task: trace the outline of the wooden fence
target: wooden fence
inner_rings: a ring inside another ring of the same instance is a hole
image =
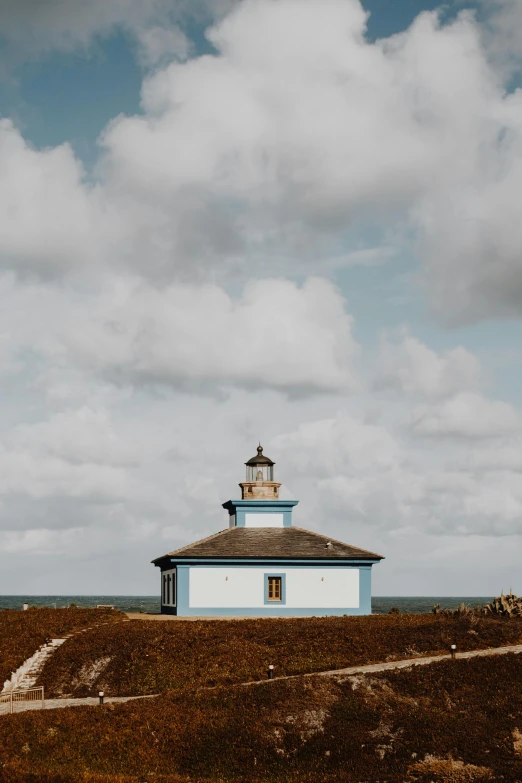
[[[23,711],[29,709],[45,709],[44,687],[37,687],[26,690],[20,691],[11,691],[0,694],[0,715],[9,714],[19,711]]]

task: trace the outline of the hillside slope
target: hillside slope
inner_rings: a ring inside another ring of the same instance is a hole
[[[509,654],[501,657],[442,662],[425,667],[364,677],[334,678],[315,677],[269,682],[258,685],[166,693],[156,699],[94,708],[80,708],[16,715],[0,722],[0,763],[5,783],[95,781],[95,775],[105,775],[103,783],[126,781],[156,783],[165,780],[248,781],[252,783],[348,783],[364,781],[396,783],[438,781],[522,781],[522,668],[519,656]]]
[[[170,690],[229,684],[266,678],[269,663],[275,665],[275,676],[307,673],[438,653],[448,653],[450,644],[456,643],[460,651],[522,643],[522,618],[510,620],[485,617],[447,617],[431,615],[383,615],[363,617],[335,617],[287,619],[257,619],[234,621],[158,622],[132,621],[116,627],[104,626],[70,640],[60,648],[46,666],[38,684],[44,684],[48,698],[70,695],[77,697],[95,695],[99,689],[112,696],[142,695]]]
[[[14,671],[44,643],[47,637],[62,637],[73,631],[92,626],[102,622],[120,622],[127,619],[122,613],[114,610],[70,607],[57,609],[43,608],[31,608],[26,611],[0,610],[0,691],[4,682],[10,675]]]

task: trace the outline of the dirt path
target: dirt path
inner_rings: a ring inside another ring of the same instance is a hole
[[[80,706],[99,706],[99,701],[98,697],[87,697],[83,698],[46,699],[44,710]],[[158,694],[139,696],[113,697],[104,697],[104,704],[127,702],[131,700],[155,698]],[[41,709],[40,702],[26,703],[20,702],[16,704],[15,713],[30,711]]]
[[[369,675],[380,672],[422,666],[441,661],[451,661],[451,655],[443,655],[414,658],[375,664],[353,666],[341,669],[275,677],[271,680],[262,680],[239,683],[231,687],[241,687],[255,685],[263,685],[282,680],[316,676],[348,676],[360,674],[365,674]],[[459,660],[495,655],[514,654],[522,654],[522,645],[516,645],[457,653],[455,657]],[[86,705],[95,707],[99,702],[97,697],[79,698],[49,699],[45,701],[45,709],[52,709]],[[144,696],[105,697],[104,704],[124,702],[132,700],[158,697],[158,693]],[[28,704],[18,703],[16,712],[38,709],[38,704]],[[220,686],[214,686],[207,689],[214,689]]]
[[[245,686],[269,683],[279,680],[293,679],[299,677],[324,676],[347,676],[359,674],[371,674],[386,671],[420,666],[451,659],[450,654],[399,660],[376,664],[360,665],[341,669],[293,675],[283,675],[270,680],[253,681],[239,684]],[[455,657],[459,660],[471,658],[512,653],[518,654],[522,653],[522,645],[516,645],[457,653]]]

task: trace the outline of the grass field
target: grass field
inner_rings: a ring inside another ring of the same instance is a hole
[[[266,678],[268,664],[274,664],[276,675],[307,673],[356,665],[447,652],[452,642],[462,651],[522,642],[522,618],[509,621],[492,617],[443,617],[432,615],[382,615],[365,617],[339,617],[227,621],[164,622],[131,621],[122,625],[104,626],[71,639],[57,651],[46,666],[38,684],[44,684],[47,697],[96,695],[99,689],[112,696],[139,695],[206,686],[222,685]]]
[[[17,715],[0,722],[0,766],[3,783],[59,783],[83,781],[90,783],[178,783],[182,781],[247,781],[251,783],[350,783],[370,781],[394,783],[438,781],[522,781],[522,662],[519,655],[505,655],[479,659],[446,661],[417,669],[343,679],[317,677],[269,682],[245,687],[226,686],[208,690],[165,693],[157,699],[91,708],[75,708]]]

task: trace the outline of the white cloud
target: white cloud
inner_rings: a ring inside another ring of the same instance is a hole
[[[489,55],[497,67],[502,68],[508,76],[519,71],[522,64],[522,9],[519,0],[480,0],[479,6],[483,23],[483,38]]]
[[[186,55],[184,37],[178,25],[190,19],[208,23],[224,14],[233,4],[235,0],[147,0],[146,4],[138,0],[90,0],[86,3],[80,0],[4,0],[0,6],[0,25],[5,46],[5,54],[1,62],[5,70],[26,60],[36,59],[53,52],[88,52],[97,39],[111,34],[116,30],[123,30],[136,38],[145,64],[153,65],[167,53],[174,57]],[[157,31],[161,28],[168,34],[160,36]]]
[[[7,390],[0,420],[0,542],[9,552],[88,553],[86,573],[109,552],[118,552],[119,563],[138,562],[157,585],[147,560],[164,550],[215,531],[226,524],[218,502],[237,491],[245,460],[261,437],[288,491],[300,499],[295,521],[361,546],[393,553],[391,567],[400,572],[400,550],[413,540],[409,566],[443,539],[432,575],[466,536],[488,541],[520,534],[519,414],[509,405],[479,396],[482,369],[464,346],[437,353],[408,333],[397,343],[383,342],[377,400],[359,377],[354,325],[341,292],[324,279],[283,279],[348,265],[411,252],[411,236],[419,236],[431,301],[443,316],[466,319],[520,310],[519,198],[522,109],[519,94],[506,95],[498,73],[490,66],[481,31],[469,13],[443,28],[434,14],[422,14],[407,33],[373,45],[364,40],[365,15],[356,0],[247,0],[208,34],[218,53],[162,68],[163,60],[188,53],[172,7],[162,3],[18,3],[0,7],[0,25],[25,58],[38,29],[35,57],[49,50],[77,51],[116,26],[132,28],[144,64],[157,70],[143,85],[143,115],[115,118],[102,137],[104,153],[91,186],[69,147],[35,151],[6,119],[0,125],[0,265],[14,271],[0,276],[0,363]],[[402,397],[383,398],[389,387],[435,399],[414,411],[410,429],[396,427],[408,414]]]
[[[138,38],[140,45],[140,57],[144,65],[149,67],[156,66],[164,59],[169,60],[173,58],[183,60],[187,58],[191,50],[191,46],[190,42],[182,31],[178,28],[167,28],[158,26],[154,26],[143,30],[138,33]]]
[[[474,389],[481,383],[482,371],[479,362],[475,356],[462,346],[457,347],[439,354],[416,338],[406,333],[400,342],[390,342],[385,335],[382,340],[379,361],[379,368],[376,379],[376,387],[382,389],[390,388],[411,394],[420,394],[428,396],[442,396],[468,389]]]
[[[67,146],[40,152],[29,149],[9,123],[2,126],[4,185],[0,190],[4,217],[2,264],[49,275],[87,264],[129,265],[141,275],[166,281],[206,277],[275,274],[268,256],[284,258],[285,270],[323,261],[329,269],[333,252],[349,258],[368,249],[364,238],[369,227],[383,237],[393,227],[403,242],[418,234],[418,247],[426,266],[426,292],[442,317],[465,319],[520,312],[520,224],[516,212],[522,174],[522,99],[518,93],[506,95],[500,76],[489,63],[480,28],[470,12],[463,12],[452,24],[441,26],[435,13],[421,13],[406,33],[371,44],[364,39],[365,15],[357,0],[246,0],[221,19],[207,34],[218,52],[159,69],[143,82],[142,115],[115,118],[103,133],[98,187],[84,185],[81,169]],[[151,16],[188,11],[159,1],[144,11],[129,0],[91,10],[80,9],[78,27],[85,39],[125,15],[136,19],[149,60],[160,59],[171,44],[181,52],[184,44],[175,27],[150,22]],[[63,40],[71,40],[74,13],[57,0],[46,9],[44,28],[62,30]],[[29,34],[12,3],[3,11],[18,36]]]
[[[519,223],[514,213],[521,181],[521,146],[522,106],[519,94],[506,96],[498,75],[489,64],[473,14],[464,11],[451,25],[441,26],[435,13],[421,14],[406,33],[370,45],[364,39],[365,17],[358,2],[346,0],[283,0],[277,3],[249,0],[239,6],[207,34],[219,53],[171,65],[145,81],[143,88],[143,116],[116,118],[102,137],[106,155],[101,168],[109,193],[126,194],[119,202],[126,221],[134,223],[134,248],[125,258],[148,275],[169,277],[190,266],[193,272],[221,263],[222,272],[283,248],[298,266],[300,259],[329,257],[326,241],[352,223],[349,252],[360,246],[359,230],[368,223],[382,230],[393,221],[419,235],[419,250],[426,264],[427,294],[441,315],[463,319],[519,310]],[[141,236],[154,232],[154,249],[144,269]]]
[[[0,121],[0,266],[23,272],[33,272],[42,276],[60,275],[69,270],[96,263],[109,238],[105,217],[97,189],[84,186],[82,167],[75,158],[70,146],[66,144],[51,149],[39,151],[32,149],[23,139],[10,120],[4,119]]]
[[[138,445],[120,436],[116,433],[108,412],[104,410],[93,410],[86,406],[76,410],[69,409],[55,414],[48,420],[30,424],[22,424],[13,430],[7,440],[10,445],[18,449],[26,450],[33,455],[50,456],[74,465],[89,464],[120,466],[137,464],[139,452]]]
[[[296,431],[278,436],[273,442],[274,448],[282,453],[284,461],[303,474],[307,472],[321,478],[347,469],[358,474],[379,473],[392,469],[400,463],[400,451],[391,434],[382,427],[365,423],[353,417],[340,415],[332,418],[304,423]]]
[[[353,390],[358,384],[354,363],[359,349],[352,335],[352,319],[344,310],[343,299],[331,283],[320,279],[310,279],[300,286],[285,280],[265,280],[247,284],[240,299],[234,299],[217,286],[176,285],[158,289],[143,283],[131,285],[122,282],[101,296],[92,312],[86,313],[61,337],[72,360],[116,381],[144,384],[164,384],[183,388],[239,385],[247,388],[268,387],[292,393],[303,393]]]
[[[518,197],[522,184],[522,92],[518,92],[506,99],[504,123],[500,117],[496,128],[497,142],[495,146],[486,146],[475,175],[468,183],[458,185],[453,192],[435,194],[419,209],[418,216],[422,231],[421,248],[426,261],[425,287],[438,314],[457,323],[491,318],[496,316],[519,317],[522,310],[522,254],[522,231],[518,210]]]
[[[404,440],[386,428],[365,424],[346,413],[339,413],[335,418],[305,422],[293,431],[275,438],[274,448],[300,498],[299,512],[303,526],[322,530],[326,527],[340,538],[376,551],[375,539],[379,539],[388,547],[393,538],[415,535],[485,536],[522,534],[522,486],[519,473],[509,469],[499,470],[497,466],[479,467],[471,463],[467,449],[454,449],[451,467],[447,466],[447,452],[432,449],[427,453],[417,444]]]
[[[478,394],[470,392],[462,392],[449,399],[436,404],[419,406],[414,409],[411,416],[411,428],[414,434],[426,436],[452,436],[475,439],[499,437],[519,430],[521,421],[519,412],[511,406],[504,402],[496,400],[489,400]]]
[[[138,279],[103,277],[88,290],[84,286],[19,283],[9,274],[0,277],[0,293],[5,304],[0,314],[0,339],[6,344],[6,371],[22,368],[29,358],[40,363],[33,386],[45,393],[49,407],[59,410],[70,407],[103,406],[114,397],[110,383],[125,387],[167,386],[212,394],[232,387],[277,389],[291,395],[352,392],[360,387],[358,364],[359,347],[353,336],[353,318],[345,310],[346,302],[332,282],[311,277],[300,286],[288,280],[270,279],[249,282],[235,297],[216,285],[173,284],[160,289]]]
[[[494,448],[485,448],[475,447],[468,456],[468,466],[478,472],[482,470],[500,472],[522,472],[522,441],[518,438],[513,438],[510,443],[504,444],[495,444]]]
[[[27,451],[3,451],[0,455],[0,495],[22,495],[40,499],[56,496],[84,499],[90,502],[115,502],[123,499],[127,491],[127,479],[123,471],[113,466],[89,464],[75,465],[68,461],[52,457],[39,457]]]
[[[321,254],[321,239],[345,229],[350,218],[385,223],[390,215],[406,217],[408,209],[434,188],[447,187],[469,176],[474,169],[477,149],[482,141],[481,120],[498,97],[493,77],[482,58],[477,32],[468,14],[448,28],[439,28],[435,14],[422,15],[407,34],[372,46],[363,40],[365,17],[359,4],[350,0],[261,2],[252,0],[241,5],[208,34],[219,53],[172,65],[146,80],[143,87],[143,116],[116,118],[101,139],[107,152],[101,169],[109,191],[127,195],[121,202],[137,233],[155,230],[155,254],[147,257],[146,274],[172,274],[173,264],[186,266],[188,258],[198,265],[258,256],[263,247],[286,247],[291,255]],[[143,261],[136,252],[131,259],[142,270]]]

